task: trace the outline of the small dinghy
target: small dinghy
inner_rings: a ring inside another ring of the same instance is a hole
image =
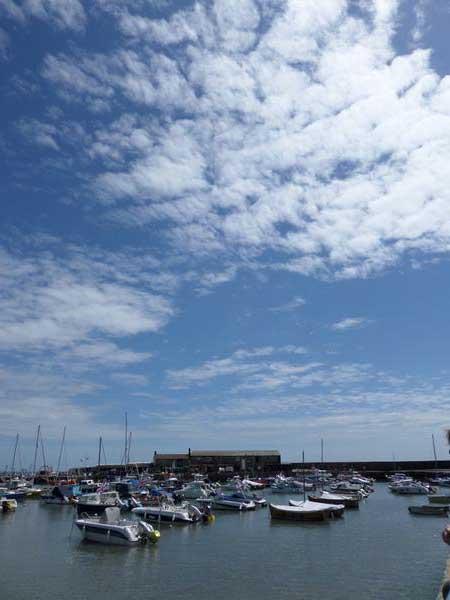
[[[336,513],[342,514],[344,510],[344,505],[333,505],[333,506],[316,503],[309,501],[299,502],[295,505],[290,504],[294,501],[290,501],[289,505],[281,505],[269,504],[271,518],[274,519],[300,521],[326,521],[335,516],[339,516]]]
[[[343,505],[347,508],[359,508],[359,498],[355,496],[348,496],[337,494],[332,494],[324,490],[320,496],[316,495],[309,495],[308,498],[310,501],[324,504]]]
[[[321,509],[329,511],[331,518],[342,517],[345,509],[345,505],[343,503],[339,504],[323,503],[317,503],[309,500],[301,501],[289,500],[289,505],[293,507],[303,507],[307,510]]]
[[[409,506],[408,511],[412,514],[422,515],[439,516],[447,516],[449,510],[449,506],[440,506],[424,505],[419,506]]]
[[[433,504],[441,504],[450,505],[450,495],[431,495],[429,496],[428,497],[428,501]]]
[[[75,520],[76,525],[80,531],[83,539],[95,542],[111,545],[131,545],[144,544],[148,541],[155,543],[160,539],[160,532],[156,530],[149,524],[143,521],[120,520],[120,509],[117,507],[107,507],[101,517],[94,517],[90,515]]]

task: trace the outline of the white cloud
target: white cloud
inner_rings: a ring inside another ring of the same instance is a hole
[[[24,24],[28,18],[32,17],[49,23],[60,29],[71,29],[77,31],[84,29],[86,21],[86,14],[80,0],[20,0],[0,0],[0,11],[10,18],[22,24]]]
[[[27,259],[4,252],[0,256],[2,290],[0,294],[0,347],[6,349],[28,349],[69,347],[75,342],[87,342],[93,336],[100,334],[111,337],[129,336],[142,332],[156,332],[164,326],[174,313],[169,300],[148,290],[145,285],[136,285],[142,276],[133,278],[133,268],[121,272],[116,265],[98,266],[95,261],[75,252],[72,256],[72,261],[59,259],[49,253],[41,253]]]
[[[57,361],[65,363],[70,363],[70,367],[85,370],[96,370],[99,366],[116,367],[125,367],[134,364],[148,361],[153,355],[147,352],[138,352],[125,348],[121,348],[111,341],[94,341],[86,343],[77,344],[58,353]]]
[[[293,311],[305,305],[306,301],[302,297],[298,296],[289,301],[288,302],[278,306],[272,307],[269,309],[273,312],[288,312]]]
[[[350,329],[358,328],[365,325],[369,324],[371,322],[369,319],[362,317],[348,317],[332,324],[331,328],[336,331],[344,331]]]
[[[222,358],[213,358],[196,367],[189,367],[177,370],[168,370],[167,375],[170,387],[174,389],[181,389],[199,385],[205,385],[218,378],[233,377],[242,382],[231,391],[243,389],[273,388],[287,385],[300,384],[300,381],[305,382],[309,385],[309,380],[304,379],[304,374],[309,371],[320,367],[321,363],[309,363],[295,364],[274,360],[273,356],[286,354],[297,359],[306,353],[305,348],[291,345],[275,348],[271,346],[247,349],[238,349],[229,356]]]
[[[149,383],[149,379],[145,376],[141,374],[127,373],[115,373],[112,375],[112,379],[117,382],[128,387],[129,386],[135,387],[136,386],[144,386]]]
[[[91,183],[96,195],[104,204],[122,202],[120,209],[109,212],[110,218],[130,226],[141,226],[158,219],[164,223],[162,230],[178,252],[199,256],[258,258],[271,251],[272,267],[324,278],[366,277],[391,267],[403,258],[420,259],[449,252],[450,229],[445,218],[450,186],[443,176],[450,154],[450,112],[447,105],[448,78],[441,78],[432,70],[428,49],[397,55],[391,39],[399,25],[398,1],[364,2],[360,15],[350,14],[348,1],[340,0],[323,6],[311,1],[272,3],[270,8],[255,2],[215,2],[210,11],[203,3],[173,13],[169,19],[151,19],[136,8],[131,15],[126,7],[112,11],[127,42],[108,54],[48,55],[42,73],[68,100],[100,101],[119,110],[124,97],[127,101],[124,120],[98,127],[85,152],[104,162]],[[131,103],[158,109],[159,113],[140,113],[133,120]],[[258,27],[264,15],[264,28]]]

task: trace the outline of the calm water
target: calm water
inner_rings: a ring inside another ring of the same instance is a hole
[[[344,519],[324,524],[271,524],[268,508],[245,514],[218,513],[215,523],[207,525],[163,527],[159,544],[155,546],[125,548],[105,546],[80,541],[78,529],[71,530],[73,511],[71,507],[43,506],[37,501],[29,501],[20,506],[15,514],[0,514],[0,598],[11,600],[55,600],[61,598],[107,600],[129,597],[171,600],[297,599],[308,600],[320,599],[435,600],[449,552],[439,537],[447,519],[440,517],[420,517],[408,515],[407,506],[413,503],[421,504],[424,499],[397,497],[390,494],[384,484],[377,484],[375,493],[362,503],[359,511],[346,511]],[[278,494],[275,501],[282,503],[286,499]]]

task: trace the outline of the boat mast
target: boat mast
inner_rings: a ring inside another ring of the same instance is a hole
[[[100,466],[101,462],[101,458],[102,440],[102,436],[100,436],[99,439],[98,457],[98,461],[97,465]]]
[[[322,437],[321,442],[321,462],[323,465],[324,459],[324,441]]]
[[[128,465],[130,462],[130,455],[132,436],[132,431],[129,432],[128,441],[128,451],[126,464]]]
[[[12,464],[11,469],[11,473],[14,474],[15,472],[15,462],[18,445],[19,439],[19,433],[17,433],[15,441],[15,445],[14,447]]]
[[[48,466],[46,462],[46,458],[44,444],[42,434],[40,437],[41,447],[41,449],[43,461],[43,465],[44,469],[47,469]]]
[[[306,502],[306,492],[305,483],[306,485],[305,476],[305,462],[304,451],[302,451],[302,457],[303,475],[303,490],[304,502]]]
[[[66,426],[64,426],[62,439],[60,449],[57,466],[57,469],[56,474],[59,475],[60,466],[61,462],[64,444],[65,440],[66,430]]]
[[[435,438],[433,433],[432,436],[432,440],[434,459],[434,468],[437,469],[437,455],[436,451]]]
[[[36,471],[37,457],[39,446],[40,427],[39,423],[37,430],[35,446],[34,458],[33,467],[33,477],[37,476],[36,475]]]
[[[127,416],[127,412],[125,412],[125,440],[124,459],[124,463],[125,467],[127,463],[128,445],[128,427]]]

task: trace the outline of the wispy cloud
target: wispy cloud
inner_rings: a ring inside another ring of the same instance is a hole
[[[445,132],[450,131],[446,83],[433,71],[427,49],[396,56],[392,41],[398,16],[396,2],[366,3],[360,15],[353,14],[346,0],[317,7],[314,2],[289,2],[272,5],[270,10],[250,0],[244,3],[215,2],[210,11],[202,2],[159,19],[116,5],[112,13],[124,38],[118,36],[117,47],[107,54],[70,53],[48,54],[41,74],[66,101],[82,101],[97,111],[126,108],[119,119],[100,124],[82,151],[100,160],[90,183],[97,197],[106,205],[121,203],[117,210],[106,209],[110,217],[132,227],[159,220],[167,226],[163,232],[176,249],[192,256],[234,254],[255,259],[270,250],[276,258],[271,268],[328,278],[366,277],[391,267],[404,256],[419,257],[447,252],[450,236],[443,226],[449,186],[441,179],[450,151]],[[138,113],[130,119],[130,103],[160,111],[147,118]],[[104,2],[99,10],[109,10]]]
[[[2,0],[0,3],[0,13],[18,23],[23,24],[30,18],[35,18],[49,23],[60,29],[83,30],[86,22],[86,13],[80,0]]]
[[[58,258],[47,251],[25,257],[3,251],[0,255],[2,290],[0,294],[0,348],[28,350],[50,348],[70,348],[73,353],[73,342],[92,342],[96,335],[118,337],[161,330],[174,313],[170,300],[145,288],[142,284],[142,274],[136,274],[136,265],[131,265],[129,269],[124,269],[126,262],[122,261],[122,271],[119,265],[96,265],[95,259],[76,253],[65,259]],[[106,349],[91,344],[84,347],[87,354]]]
[[[349,329],[353,329],[362,327],[371,323],[372,321],[364,317],[348,317],[336,322],[331,325],[331,329],[338,331],[345,331]]]
[[[269,310],[273,312],[288,312],[293,311],[304,306],[307,302],[301,297],[299,296],[294,298],[288,302],[277,306],[271,307]]]

